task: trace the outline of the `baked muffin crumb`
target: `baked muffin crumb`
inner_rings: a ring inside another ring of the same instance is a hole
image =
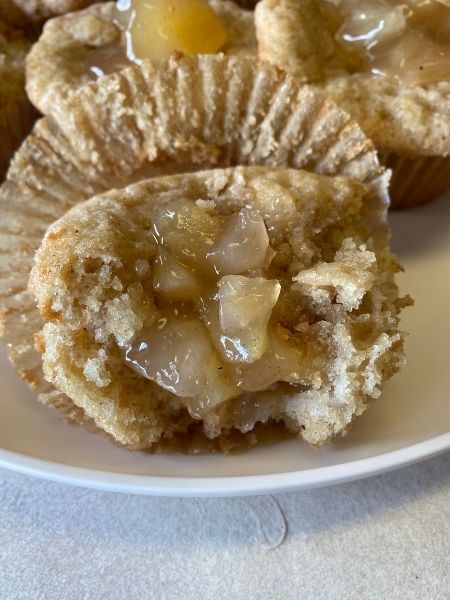
[[[379,396],[383,384],[403,363],[402,336],[398,329],[398,296],[393,277],[399,266],[388,250],[386,226],[382,224],[383,207],[368,187],[344,178],[331,178],[298,171],[247,167],[152,179],[96,198],[76,207],[50,228],[37,254],[30,282],[46,322],[42,330],[44,372],[48,380],[72,399],[95,423],[123,444],[140,449],[150,448],[163,437],[178,434],[196,419],[189,413],[189,402],[132,370],[126,362],[123,349],[155,322],[159,310],[154,291],[152,270],[141,275],[129,266],[140,260],[151,260],[155,253],[152,231],[153,215],[181,195],[186,199],[213,202],[215,210],[227,215],[244,204],[258,211],[266,223],[271,245],[279,259],[274,259],[270,276],[282,280],[277,319],[286,336],[300,351],[301,384],[278,383],[220,404],[204,415],[203,426],[208,436],[216,437],[230,430],[250,431],[257,422],[278,421],[313,445],[320,445],[345,432],[355,417],[365,411],[369,402]],[[285,197],[285,209],[276,201]]]

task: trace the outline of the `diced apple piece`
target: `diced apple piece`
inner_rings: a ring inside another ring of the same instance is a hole
[[[201,392],[188,403],[188,407],[191,417],[202,419],[215,408],[224,402],[240,395],[241,391],[234,385],[228,381],[226,372],[216,353],[212,351],[209,362],[203,366],[205,373],[205,379],[204,386]]]
[[[219,314],[219,305],[217,293],[213,293],[209,295],[203,295],[195,304],[197,310],[203,322],[208,329],[212,342],[222,357],[227,362],[240,362],[241,353],[237,344],[222,332],[220,325]]]
[[[208,254],[208,258],[219,275],[225,275],[240,274],[252,269],[264,266],[266,256],[269,245],[269,240],[264,221],[258,211],[244,208],[240,212],[226,218],[224,229]]]
[[[448,43],[450,30],[450,4],[449,0],[433,0],[429,1],[419,0],[404,0],[405,4],[411,8],[411,13],[408,20],[412,25],[416,25],[423,30],[425,26],[433,35],[437,40],[444,43]]]
[[[425,84],[448,80],[450,79],[450,63],[449,54],[450,46],[445,47],[436,43],[421,31],[411,31],[406,33],[393,45],[384,51],[381,46],[373,51],[372,64],[372,70],[377,73],[398,78],[407,84]]]
[[[240,365],[235,368],[234,375],[236,384],[241,390],[251,392],[267,389],[276,382],[281,381],[292,383],[302,383],[301,361],[302,355],[301,351],[291,344],[280,339],[275,332],[270,335],[269,347],[259,360],[249,365]]]
[[[188,268],[177,262],[165,248],[160,245],[154,264],[154,272],[153,287],[158,294],[170,300],[177,301],[192,301],[200,296],[203,288],[197,276]]]
[[[212,349],[207,331],[200,320],[193,318],[183,318],[172,315],[168,317],[163,317],[152,327],[141,333],[135,344],[126,350],[126,359],[137,372],[178,396],[185,397],[195,396],[202,392],[206,378],[204,365],[210,360]]]
[[[281,288],[280,283],[276,280],[267,280],[261,277],[249,278],[238,275],[230,275],[220,278],[218,295],[219,305],[219,318],[221,334],[229,340],[236,348],[235,362],[251,363],[259,359],[266,350],[268,338],[267,331],[270,316],[279,296]]]
[[[163,317],[152,327],[143,332],[135,343],[126,350],[126,360],[134,370],[176,395],[188,399],[187,405],[192,417],[201,418],[221,403],[240,394],[240,390],[228,381],[225,369],[211,344],[207,331],[201,321],[194,318],[173,315]]]
[[[385,43],[397,37],[406,30],[406,16],[404,6],[392,6],[380,4],[379,2],[365,2],[363,5],[359,2],[346,2],[342,5],[348,12],[344,24],[337,33],[337,39],[355,51],[368,49],[379,43]]]
[[[215,272],[206,257],[219,233],[220,222],[218,217],[208,215],[206,212],[193,203],[179,201],[166,206],[162,213],[154,216],[154,230],[159,244],[164,245],[177,262],[185,266],[191,268],[194,274],[200,273],[206,275],[211,275]]]

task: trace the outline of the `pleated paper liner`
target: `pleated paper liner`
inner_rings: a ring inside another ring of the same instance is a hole
[[[416,157],[404,156],[389,152],[380,152],[380,161],[393,171],[390,186],[390,193],[393,209],[404,209],[416,207],[430,202],[438,197],[450,188],[450,157],[432,156]]]
[[[41,320],[27,287],[34,254],[49,224],[61,216],[72,206],[98,193],[155,175],[237,165],[263,165],[295,167],[330,174],[342,174],[360,181],[381,185],[383,197],[387,203],[385,171],[379,164],[374,146],[348,114],[324,99],[320,92],[298,82],[275,68],[251,58],[240,58],[215,55],[172,59],[158,64],[146,63],[141,67],[131,67],[86,86],[66,101],[54,115],[40,120],[15,156],[0,194],[0,299],[3,335],[10,358],[18,371],[40,394],[43,402],[71,412],[71,401],[54,391],[43,379],[40,356],[35,349],[33,337],[40,330]]]

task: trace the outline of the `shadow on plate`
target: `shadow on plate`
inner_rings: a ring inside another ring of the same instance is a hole
[[[393,211],[389,213],[389,222],[392,229],[392,249],[402,260],[432,253],[444,243],[450,236],[450,192],[434,202],[411,210]]]

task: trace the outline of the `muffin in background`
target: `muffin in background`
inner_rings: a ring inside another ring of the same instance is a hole
[[[91,6],[83,10],[60,16],[47,22],[40,37],[33,46],[26,62],[27,93],[32,103],[44,114],[52,113],[60,102],[80,88],[96,79],[120,70],[134,64],[130,59],[129,43],[132,36],[127,29],[129,17],[119,17],[114,1]],[[224,28],[226,36],[224,44],[218,46],[218,51],[227,55],[256,55],[256,42],[252,13],[243,9],[230,0],[208,0],[205,5]],[[201,50],[195,54],[203,54]]]
[[[406,2],[401,6],[376,0],[364,4],[364,12],[359,2],[348,0],[329,2],[325,0],[260,0],[255,9],[255,22],[259,57],[274,64],[306,82],[317,86],[332,100],[353,116],[376,145],[383,163],[392,169],[391,194],[393,208],[407,208],[431,201],[450,187],[450,48],[448,33],[444,35],[445,23],[450,21],[450,5],[437,0],[424,3]],[[365,48],[365,38],[372,40],[375,30],[380,38]]]

